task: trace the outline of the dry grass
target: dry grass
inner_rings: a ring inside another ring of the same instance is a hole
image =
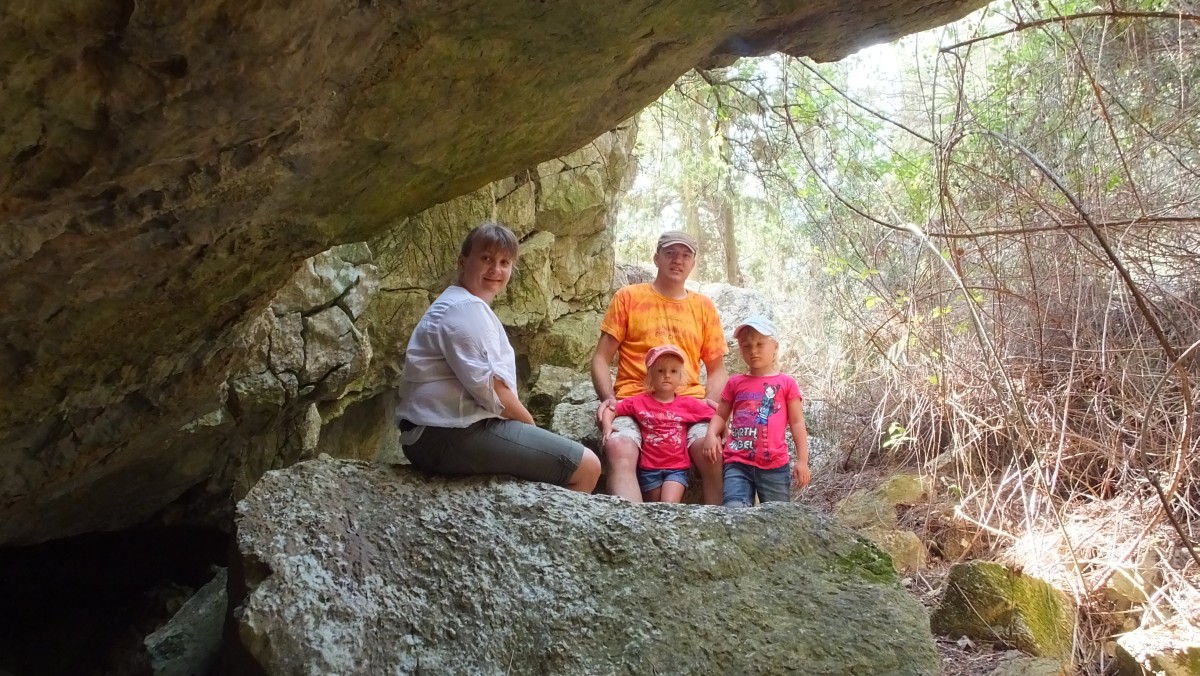
[[[1181,549],[1176,532],[1163,522],[1147,530],[1146,525],[1158,508],[1154,498],[1123,495],[1106,500],[1080,498],[1059,506],[1058,516],[1027,522],[1008,539],[975,529],[976,547],[957,557],[942,557],[938,538],[944,536],[947,496],[933,495],[924,503],[899,509],[900,526],[921,535],[931,555],[927,568],[904,579],[905,586],[930,613],[941,598],[944,576],[956,558],[980,558],[1004,563],[1046,580],[1071,596],[1078,608],[1075,662],[1081,676],[1100,676],[1112,671],[1112,640],[1122,632],[1175,619],[1200,618],[1200,570]],[[797,501],[832,514],[838,503],[855,490],[872,489],[888,477],[901,472],[918,472],[911,467],[876,464],[857,471],[841,471],[834,462],[814,474],[813,483],[796,497]],[[937,637],[937,649],[947,676],[989,674],[1012,657],[1005,646],[994,646],[982,641],[968,641],[958,637]],[[1114,577],[1120,578],[1116,584],[1129,588],[1128,582],[1145,580],[1147,593],[1140,602],[1121,597],[1112,590]],[[1144,561],[1146,573],[1140,578],[1131,562]],[[957,535],[973,530],[972,524],[959,522]]]

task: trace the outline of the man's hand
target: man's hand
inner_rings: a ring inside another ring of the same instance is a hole
[[[606,409],[612,411],[615,415],[615,410],[617,402],[616,398],[609,398],[600,402],[596,412],[596,416],[597,424],[601,426],[603,425],[604,421],[603,415]]]
[[[811,474],[807,463],[796,462],[792,470],[793,483],[795,488],[803,488],[807,486],[811,479]]]

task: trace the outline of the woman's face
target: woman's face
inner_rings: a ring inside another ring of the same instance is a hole
[[[510,279],[515,261],[515,257],[499,249],[493,248],[474,247],[468,256],[460,256],[458,263],[459,275],[458,284],[486,302],[490,304],[494,298],[505,290]]]

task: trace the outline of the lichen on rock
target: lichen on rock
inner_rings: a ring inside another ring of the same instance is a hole
[[[238,506],[238,554],[245,579],[230,586],[247,590],[235,602],[239,641],[256,667],[266,674],[363,674],[416,672],[520,674],[667,673],[805,673],[936,674],[939,667],[923,610],[897,583],[885,554],[828,518],[798,505],[779,504],[745,510],[683,505],[643,505],[505,478],[436,479],[410,469],[320,458],[268,474]]]

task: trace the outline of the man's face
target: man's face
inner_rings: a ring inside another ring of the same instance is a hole
[[[695,266],[696,262],[694,252],[684,244],[676,243],[658,250],[655,254],[653,260],[658,270],[658,277],[681,283],[685,282]]]

